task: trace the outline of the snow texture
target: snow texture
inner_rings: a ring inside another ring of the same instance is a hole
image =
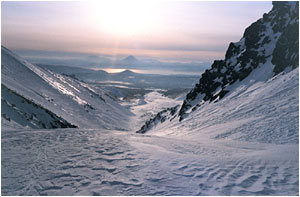
[[[299,138],[299,68],[287,73],[282,73],[273,77],[266,81],[259,81],[259,73],[263,73],[261,69],[258,69],[254,72],[246,79],[241,83],[234,84],[232,92],[221,100],[213,104],[205,103],[182,121],[167,121],[162,124],[157,125],[147,132],[148,134],[164,136],[183,137],[193,139],[205,138],[210,139],[232,139],[242,141],[247,141],[277,144],[298,144]],[[254,80],[254,76],[256,77],[257,81]]]
[[[298,48],[299,38],[299,6],[299,2],[273,2],[273,8],[268,14],[264,14],[263,18],[250,25],[245,31],[243,36],[239,42],[234,43],[230,43],[224,60],[215,60],[210,69],[206,70],[202,75],[198,83],[187,95],[178,112],[172,117],[165,118],[176,121],[182,121],[194,113],[197,113],[198,117],[204,116],[198,111],[207,104],[213,109],[218,101],[219,102],[227,97],[231,97],[235,94],[239,94],[241,88],[247,89],[255,86],[261,84],[267,85],[269,83],[263,83],[282,72],[287,72],[299,67],[299,46]],[[143,133],[157,126],[154,125],[162,123],[158,121],[147,128],[146,123],[143,127]],[[168,128],[170,122],[164,122],[160,127]],[[288,122],[278,128],[285,129]],[[277,91],[278,87],[270,87],[273,91]],[[298,99],[298,93],[294,92],[293,96]],[[293,124],[297,116],[292,116]],[[227,99],[233,105],[237,105],[231,100]],[[226,117],[219,116],[223,121]],[[286,89],[291,87],[282,87]],[[282,112],[277,110],[278,114]],[[265,112],[261,111],[262,115]]]
[[[51,112],[67,121],[67,122],[80,128],[100,128],[126,130],[130,128],[128,121],[133,114],[128,110],[117,103],[117,101],[102,89],[94,87],[90,87],[89,85],[68,76],[54,73],[50,71],[37,66],[26,61],[4,47],[2,47],[2,64],[1,75],[2,79],[1,83],[9,90],[28,100],[36,105],[41,106]],[[15,116],[9,116],[4,107],[1,112],[3,117],[5,113],[6,120],[10,119],[22,125],[36,128],[36,124],[34,127],[29,121],[27,125],[24,116],[22,122],[17,121]],[[14,95],[10,95],[3,93],[1,99],[3,102],[7,102],[13,105],[17,105],[13,99]],[[22,102],[19,102],[17,108],[20,109],[24,109]],[[44,124],[49,120],[44,120],[40,125]],[[42,126],[37,128],[43,128]]]
[[[54,130],[38,130],[4,131],[2,135],[2,195],[141,195],[287,195],[298,195],[299,191],[298,166],[298,146],[294,144],[288,145],[279,145],[252,143],[224,140],[204,140],[200,139],[188,140],[184,138],[178,139],[120,132],[115,131],[71,129],[58,129]]]
[[[186,106],[180,115],[180,108],[171,108],[183,102],[179,99],[167,98],[156,92],[147,93],[143,99],[136,99],[136,103],[119,105],[116,100],[101,89],[91,86],[66,75],[57,74],[29,63],[2,46],[2,90],[1,175],[1,195],[254,195],[299,195],[299,70],[297,65],[289,64],[282,67],[281,62],[272,57],[273,51],[284,52],[284,57],[294,62],[297,57],[292,44],[285,48],[276,44],[282,34],[290,35],[282,30],[290,24],[298,24],[298,20],[292,17],[298,9],[298,2],[274,2],[274,7],[271,12],[247,29],[242,39],[237,43],[230,44],[225,60],[216,61],[210,70],[203,74],[209,83],[197,85],[185,102]],[[52,126],[59,123],[75,125],[80,128],[32,129]],[[144,120],[151,119],[148,123],[150,130],[144,129],[140,134],[134,133]],[[276,17],[279,22],[272,24]],[[258,59],[251,58],[258,55]],[[203,87],[204,93],[199,90]]]

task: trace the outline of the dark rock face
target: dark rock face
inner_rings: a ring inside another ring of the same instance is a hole
[[[204,102],[217,102],[225,96],[235,82],[244,80],[252,71],[261,66],[273,63],[273,75],[276,75],[288,68],[295,68],[299,66],[299,2],[293,2],[273,2],[273,9],[268,13],[263,15],[263,17],[252,24],[246,29],[240,41],[235,43],[230,43],[225,55],[225,60],[215,60],[211,66],[211,68],[206,70],[201,76],[200,80],[195,86],[187,95],[178,113],[168,119],[172,120],[178,115],[181,122],[187,115],[201,106]]]
[[[202,75],[198,83],[187,95],[179,112],[180,120],[182,120],[187,110],[196,105],[193,109],[199,106],[200,101],[207,101],[211,102],[217,99],[221,99],[229,91],[225,89],[237,81],[241,81],[247,77],[251,72],[261,64],[265,64],[269,58],[274,65],[274,69],[273,71],[275,75],[289,67],[295,68],[299,66],[299,2],[273,2],[273,8],[268,14],[264,14],[263,18],[260,19],[249,26],[245,31],[242,39],[236,43],[230,43],[225,56],[225,60],[215,60],[210,69],[206,70]],[[198,97],[197,101],[194,100]]]
[[[45,128],[49,129],[60,128],[76,128],[78,127],[70,123],[48,110],[28,99],[22,96],[8,88],[5,85],[1,84],[1,90],[2,96],[1,101],[2,105],[1,116],[8,121],[15,120],[13,121],[18,122],[22,125],[26,121],[28,124],[22,126],[30,126],[33,128]],[[14,101],[17,103],[9,103]],[[21,100],[21,103],[16,101]]]
[[[275,66],[274,69],[274,73],[277,74],[283,71],[286,67],[291,66],[295,68],[299,66],[299,5],[297,1],[294,9],[292,9],[283,2],[273,2],[273,6],[277,8],[280,13],[285,16],[291,15],[290,16],[294,21],[290,22],[287,17],[282,17],[277,19],[280,21],[277,25],[274,25],[275,30],[282,31],[282,33],[278,39],[273,54],[272,62]],[[287,25],[283,25],[289,23]],[[278,25],[279,24],[283,26]]]
[[[141,129],[136,132],[137,133],[144,133],[150,129],[158,123],[162,123],[166,121],[168,119],[170,119],[170,117],[174,116],[177,111],[179,107],[179,105],[176,106],[171,108],[168,108],[160,112],[153,118],[147,121],[141,128]]]

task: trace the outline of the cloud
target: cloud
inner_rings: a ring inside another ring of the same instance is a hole
[[[100,22],[92,19],[91,11],[99,11],[96,7],[89,11],[88,2],[4,2],[2,8],[2,43],[9,48],[16,49],[26,49],[79,52],[88,53],[100,53],[114,55],[123,55],[130,54],[144,56],[148,56],[155,55],[153,57],[175,59],[187,59],[198,60],[203,57],[205,60],[223,57],[229,43],[238,41],[246,27],[254,20],[262,16],[262,14],[270,9],[271,3],[266,2],[175,2],[161,2],[157,7],[145,10],[149,14],[149,24],[145,22],[144,27],[138,31],[130,33],[114,32],[110,32],[100,23],[102,19],[105,20],[105,16],[101,16]]]

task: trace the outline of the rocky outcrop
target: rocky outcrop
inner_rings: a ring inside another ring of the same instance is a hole
[[[250,75],[250,73],[259,67],[268,67],[273,77],[283,71],[291,70],[299,66],[299,2],[293,2],[273,2],[273,9],[268,13],[263,15],[263,17],[252,24],[247,28],[239,42],[230,43],[225,55],[225,60],[215,60],[211,66],[211,68],[206,70],[201,76],[199,81],[195,86],[187,95],[178,113],[175,114],[167,119],[173,120],[176,116],[181,121],[191,113],[205,103],[210,102],[217,102],[225,96],[232,90],[233,84],[242,81]]]
[[[173,119],[169,119],[173,116],[174,116],[177,111],[179,107],[179,105],[176,106],[171,108],[168,108],[160,112],[153,118],[147,121],[141,128],[141,129],[136,132],[137,133],[144,133],[153,127],[158,123],[162,123],[166,121],[166,120],[170,120],[171,121]]]
[[[199,106],[202,101],[207,101],[211,102],[224,97],[229,91],[229,86],[237,81],[241,81],[247,77],[254,69],[270,60],[274,65],[273,71],[275,75],[289,67],[294,68],[299,66],[299,2],[273,2],[273,8],[268,14],[264,14],[262,18],[252,24],[246,29],[242,38],[239,42],[229,44],[224,60],[217,60],[212,64],[211,68],[206,70],[202,75],[198,83],[187,95],[179,112],[180,120],[184,119],[184,115],[190,108]]]

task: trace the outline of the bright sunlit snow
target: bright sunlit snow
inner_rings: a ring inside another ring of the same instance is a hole
[[[195,75],[164,75],[136,73],[129,69],[119,73],[108,73],[104,71],[58,65],[35,64],[28,62],[2,45],[1,54],[1,194],[13,196],[22,195],[82,195],[86,196],[97,195],[200,195],[264,195],[299,195],[299,40],[299,2],[273,2],[273,9],[247,28],[239,42],[229,44],[224,60],[217,60],[199,76]],[[137,66],[143,65],[143,61],[139,61],[131,55],[123,60]],[[128,20],[125,26],[136,25]],[[111,18],[106,21],[113,24],[115,19]]]

